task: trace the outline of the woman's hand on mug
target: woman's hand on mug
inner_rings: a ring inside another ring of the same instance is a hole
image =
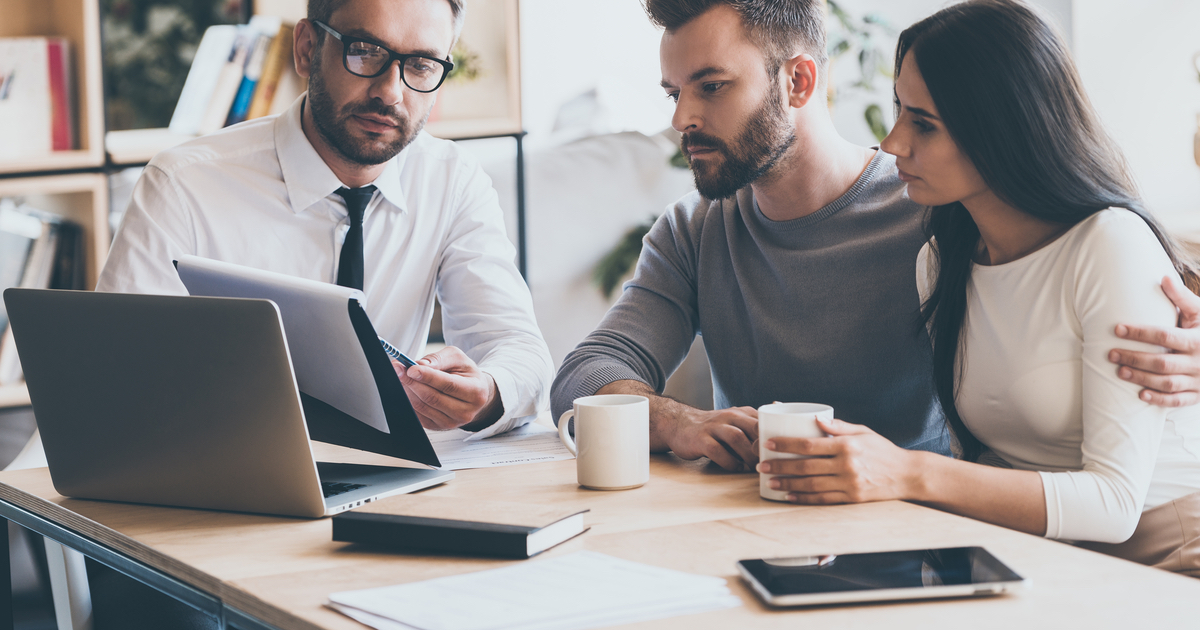
[[[818,420],[821,427],[830,437],[818,438],[770,438],[767,443],[767,450],[808,456],[808,459],[767,459],[759,464],[758,472],[791,476],[773,480],[773,486],[789,492],[788,501],[804,504],[852,503],[909,498],[919,480],[919,471],[912,453],[898,446],[866,427],[834,419],[828,422]]]

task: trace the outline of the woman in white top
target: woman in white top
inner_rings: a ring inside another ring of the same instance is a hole
[[[829,439],[772,439],[767,448],[825,458],[764,461],[759,470],[796,477],[778,482],[797,503],[826,503],[906,499],[1035,534],[1094,543],[1093,548],[1200,578],[1200,407],[1163,409],[1139,400],[1137,385],[1119,379],[1106,360],[1111,347],[1147,350],[1114,335],[1118,323],[1172,327],[1177,312],[1160,288],[1164,276],[1196,286],[1196,275],[1158,223],[1143,209],[1118,149],[1105,135],[1083,91],[1071,59],[1056,32],[1029,7],[1013,0],[976,0],[949,7],[905,30],[899,40],[896,77],[897,123],[881,148],[894,155],[911,199],[929,206],[931,239],[916,263],[924,318],[934,345],[935,381],[960,458],[905,451],[862,426],[835,421],[825,426]]]

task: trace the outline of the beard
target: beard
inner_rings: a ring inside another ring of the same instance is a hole
[[[743,129],[731,146],[719,138],[700,132],[685,132],[680,142],[693,172],[696,188],[703,197],[714,200],[732,197],[739,190],[768,174],[796,141],[794,130],[784,110],[777,78],[760,105],[749,117]],[[693,147],[712,148],[720,155],[720,160],[692,160],[688,150]]]
[[[410,128],[410,121],[402,112],[372,100],[345,104],[338,110],[324,83],[319,60],[321,55],[314,55],[313,67],[309,82],[307,104],[310,108],[315,126],[322,139],[344,159],[355,164],[369,166],[381,164],[393,158],[411,142],[424,127],[428,114]],[[393,124],[397,124],[398,138],[389,142],[369,138],[359,139],[350,130],[350,117],[359,114],[368,114],[385,117]]]

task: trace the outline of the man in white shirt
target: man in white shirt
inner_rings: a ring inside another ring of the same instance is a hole
[[[358,288],[365,292],[367,311],[380,334],[405,351],[420,352],[428,335],[435,293],[442,306],[444,334],[450,346],[397,371],[424,426],[437,429],[464,428],[485,436],[509,430],[530,421],[544,405],[553,364],[535,321],[529,291],[513,264],[514,249],[507,238],[496,194],[486,174],[452,142],[435,139],[421,131],[449,67],[449,52],[462,27],[463,0],[309,0],[308,15],[294,30],[296,70],[309,79],[309,91],[280,116],[254,120],[161,153],[145,168],[100,278],[97,290],[165,294],[187,294],[171,263],[181,255],[190,254]]]

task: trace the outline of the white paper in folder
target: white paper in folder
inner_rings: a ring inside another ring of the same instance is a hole
[[[602,627],[741,606],[741,600],[730,593],[723,578],[695,575],[584,551],[552,559],[534,560],[498,569],[374,589],[330,594],[330,606],[365,624],[378,629],[415,628],[420,630],[579,629]]]

